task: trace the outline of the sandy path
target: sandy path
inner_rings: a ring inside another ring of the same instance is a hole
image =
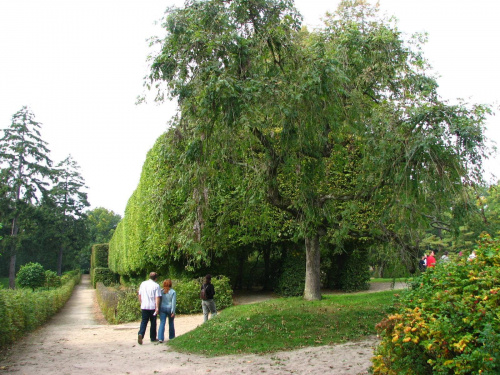
[[[95,292],[90,286],[88,275],[84,275],[67,304],[50,322],[13,345],[0,363],[0,372],[19,374],[86,374],[252,374],[258,373],[267,374],[367,374],[373,350],[373,346],[376,342],[375,338],[360,342],[331,346],[308,348],[265,355],[245,355],[217,357],[213,358],[175,352],[166,345],[149,343],[149,326],[143,346],[137,344],[138,323],[115,325],[100,324],[101,320],[94,310]],[[195,328],[203,321],[202,314],[197,315],[178,315],[175,320],[176,332],[178,336]],[[250,301],[239,301],[244,304]]]

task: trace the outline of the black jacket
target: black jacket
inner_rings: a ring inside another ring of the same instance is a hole
[[[204,284],[200,287],[203,288],[205,288],[205,295],[207,299],[213,299],[213,298],[215,294],[215,290],[213,284],[209,283],[211,284]]]

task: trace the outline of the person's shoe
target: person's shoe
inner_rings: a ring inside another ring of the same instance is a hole
[[[138,336],[138,344],[141,345],[142,345],[143,341],[143,337],[140,333]]]
[[[154,343],[157,342],[159,341],[156,339],[150,341]]]
[[[163,340],[158,340],[158,343],[161,343],[159,344],[163,343]]]

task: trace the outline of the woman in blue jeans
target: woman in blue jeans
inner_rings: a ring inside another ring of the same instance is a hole
[[[176,292],[172,288],[172,282],[169,278],[163,282],[163,286],[161,299],[160,310],[160,324],[158,334],[158,339],[160,343],[164,342],[164,335],[166,319],[168,318],[169,328],[169,339],[175,338],[175,332],[174,323],[176,303]]]

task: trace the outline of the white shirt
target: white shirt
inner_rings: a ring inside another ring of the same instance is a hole
[[[142,282],[140,286],[138,294],[141,296],[141,310],[156,310],[156,297],[161,297],[161,290],[159,285],[153,280],[149,279],[149,280]]]

